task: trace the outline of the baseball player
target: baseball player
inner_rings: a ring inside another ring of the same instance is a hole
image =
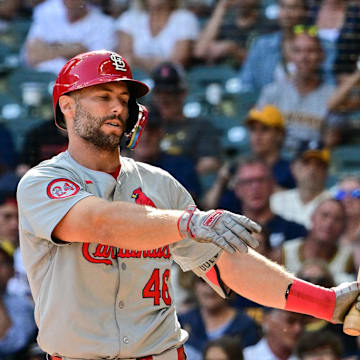
[[[261,231],[259,225],[244,216],[221,210],[199,211],[187,191],[171,176],[161,169],[120,156],[119,144],[123,141],[128,148],[134,148],[139,140],[147,118],[147,109],[136,101],[149,91],[144,83],[134,80],[126,60],[116,53],[103,50],[81,54],[68,61],[59,74],[53,90],[53,100],[56,126],[67,130],[69,139],[68,150],[30,169],[20,181],[17,194],[19,210],[21,250],[35,304],[35,318],[39,329],[38,344],[53,360],[124,359],[182,360],[186,358],[183,347],[188,336],[177,321],[170,278],[171,264],[174,259],[185,271],[192,270],[210,284],[221,296],[226,297],[230,288],[244,296],[265,305],[309,314],[339,324],[359,294],[357,282],[343,284],[332,289],[325,289],[297,279],[253,250],[257,243],[250,233]]]

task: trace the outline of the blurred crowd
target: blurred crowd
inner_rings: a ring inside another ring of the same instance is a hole
[[[122,150],[122,155],[161,167],[169,172],[187,188],[201,210],[220,208],[243,214],[263,225],[258,251],[307,281],[327,287],[355,279],[360,260],[360,1],[350,0],[1,0],[0,5],[0,360],[43,360],[46,356],[37,345],[32,298],[19,250],[17,206],[15,193],[18,182],[29,168],[67,149],[67,134],[53,125],[51,91],[57,74],[67,60],[79,53],[99,49],[114,50],[126,58],[132,69],[134,77],[148,84],[153,91],[140,101],[150,109],[149,121],[135,151]],[[315,360],[360,359],[360,340],[344,335],[340,326],[298,314],[263,307],[235,294],[224,301],[203,281],[173,265],[176,305],[180,323],[190,334],[186,349],[189,360]]]

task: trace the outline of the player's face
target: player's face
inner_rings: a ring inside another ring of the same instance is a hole
[[[128,114],[129,93],[126,84],[121,83],[111,83],[94,86],[80,90],[74,97],[76,105],[74,119],[74,131],[78,136],[101,149],[111,151],[116,149],[119,145],[123,135]]]

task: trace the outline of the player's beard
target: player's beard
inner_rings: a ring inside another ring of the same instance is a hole
[[[83,139],[89,142],[95,146],[100,149],[109,151],[113,151],[118,148],[123,137],[123,135],[119,136],[114,134],[105,134],[101,129],[101,127],[106,120],[117,119],[123,123],[124,123],[120,116],[109,115],[104,117],[96,117],[92,115],[88,112],[78,103],[77,103],[74,120],[74,129],[76,134]]]

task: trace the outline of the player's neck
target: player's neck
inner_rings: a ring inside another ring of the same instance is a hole
[[[99,149],[95,146],[90,145],[81,143],[69,143],[68,150],[73,159],[81,165],[90,169],[98,171],[103,171],[108,173],[112,172],[119,167],[120,163],[120,152],[118,148],[113,151],[108,151]]]

